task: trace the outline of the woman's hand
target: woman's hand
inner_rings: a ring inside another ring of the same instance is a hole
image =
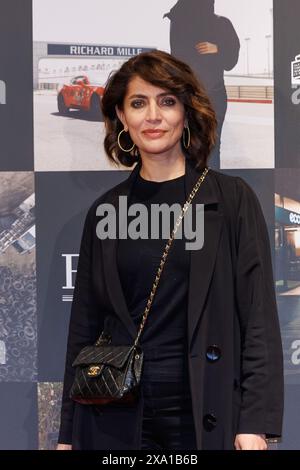
[[[72,450],[72,445],[70,444],[59,444],[61,443],[57,444],[56,450]]]
[[[214,54],[218,53],[218,46],[215,44],[208,42],[200,42],[196,44],[195,47],[199,54]]]
[[[237,434],[235,438],[234,446],[236,450],[266,450],[268,449],[267,445],[266,436],[265,434]]]

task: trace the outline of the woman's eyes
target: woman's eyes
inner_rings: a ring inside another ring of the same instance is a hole
[[[171,97],[168,97],[163,99],[163,104],[166,104],[167,106],[171,106],[175,104],[176,104],[176,100],[175,99]]]
[[[131,102],[131,106],[135,108],[137,108],[142,107],[143,103],[143,101],[141,100],[135,100]]]
[[[171,97],[165,97],[160,100],[159,104],[164,106],[172,106],[176,104],[176,99]],[[144,105],[145,107],[146,102],[145,100],[135,100],[131,102],[131,106],[134,108],[142,108]]]

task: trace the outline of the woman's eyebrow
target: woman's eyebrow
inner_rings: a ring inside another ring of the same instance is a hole
[[[145,95],[141,94],[134,94],[129,96],[129,99],[136,98],[149,98]],[[168,95],[173,95],[173,93],[171,92],[163,92],[159,94],[158,93],[157,97],[160,97]]]

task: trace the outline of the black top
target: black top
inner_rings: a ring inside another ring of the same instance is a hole
[[[185,249],[184,226],[184,218],[182,223],[182,237],[175,238],[170,249],[140,341],[144,352],[144,363],[142,381],[182,381],[188,372],[187,355],[187,301],[190,255],[190,251]],[[126,239],[119,239],[117,259],[120,278],[129,311],[137,325],[139,325],[156,275],[165,246],[180,212],[176,212],[167,218],[170,222],[170,227],[166,237],[162,239],[162,229],[161,216],[159,223],[159,239],[151,238],[151,219],[150,212],[151,204],[159,204],[166,203],[170,206],[175,203],[179,203],[181,207],[186,203],[184,183],[185,179],[183,175],[174,179],[161,182],[155,182],[143,179],[139,173],[128,202],[128,207],[134,203],[141,203],[147,207],[148,211],[148,238]],[[139,212],[134,216],[128,217],[128,224],[139,216]],[[141,225],[137,230],[142,231]]]

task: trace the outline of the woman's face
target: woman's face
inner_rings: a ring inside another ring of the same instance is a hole
[[[128,88],[123,105],[123,110],[116,109],[119,118],[122,122],[126,131],[129,131],[131,139],[139,149],[141,155],[146,154],[163,154],[177,152],[181,152],[181,146],[180,141],[183,131],[185,119],[185,111],[183,105],[176,96],[164,89],[155,86],[145,81],[139,77],[134,77],[129,83]]]

